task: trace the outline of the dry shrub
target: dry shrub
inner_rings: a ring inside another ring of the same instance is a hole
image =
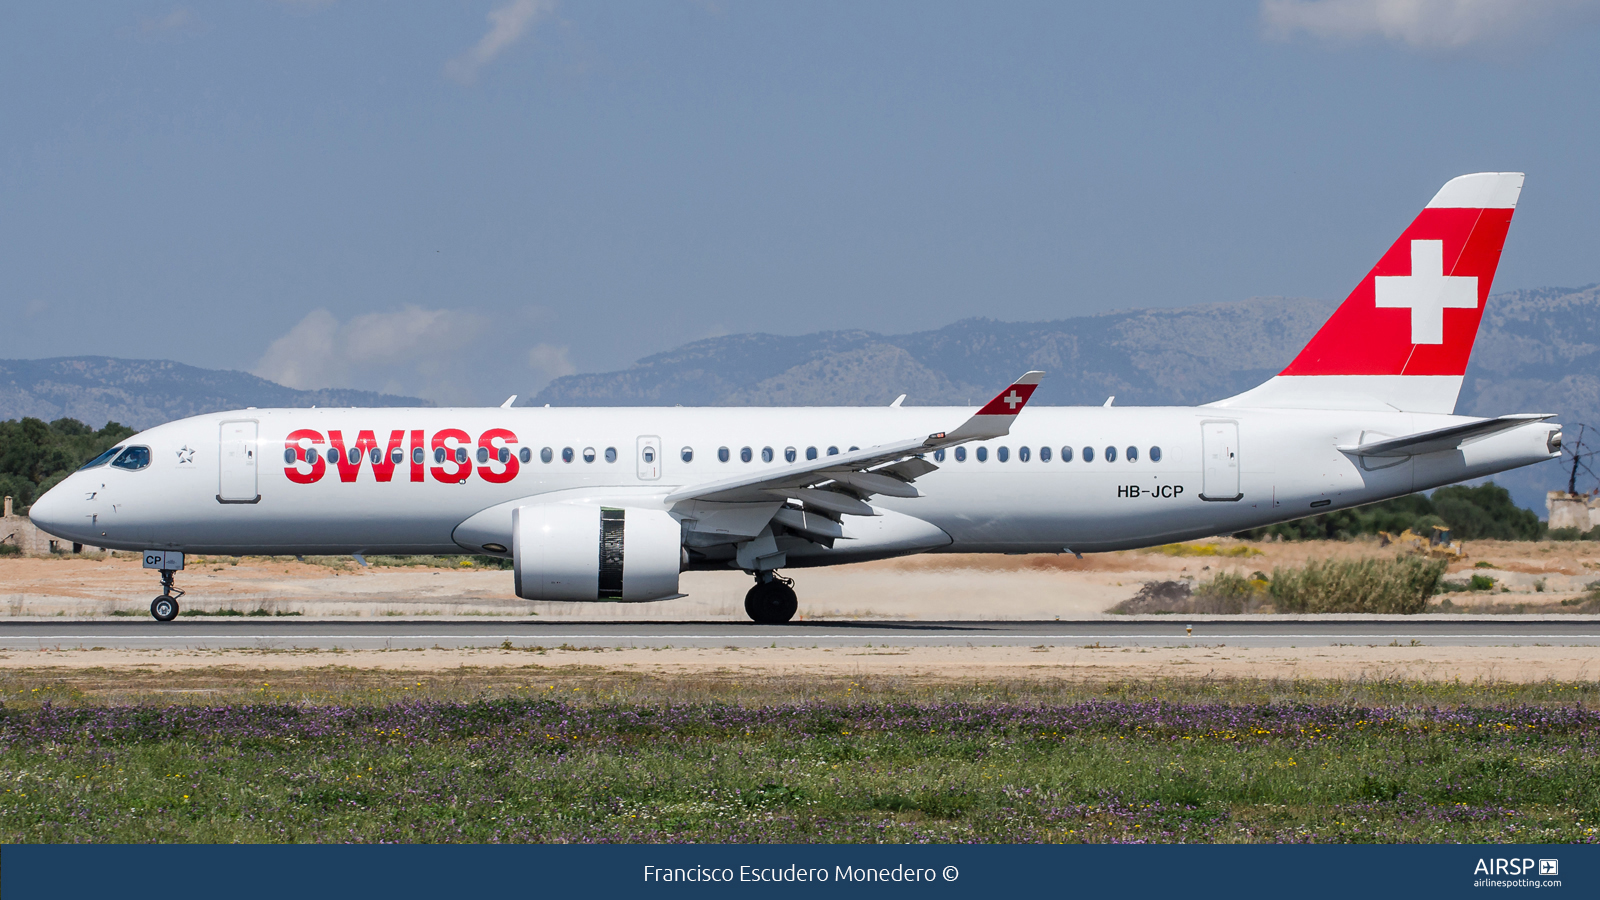
[[[1428,597],[1435,593],[1447,565],[1446,560],[1432,560],[1414,556],[1402,556],[1391,560],[1371,559],[1311,561],[1301,568],[1275,569],[1268,589],[1278,611],[1289,613],[1352,613],[1413,614],[1423,611]]]

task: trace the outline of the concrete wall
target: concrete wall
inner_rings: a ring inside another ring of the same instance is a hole
[[[48,555],[54,553],[92,552],[102,548],[79,545],[60,540],[38,528],[25,516],[15,515],[12,497],[4,497],[3,514],[0,518],[0,544],[18,545],[24,555]]]

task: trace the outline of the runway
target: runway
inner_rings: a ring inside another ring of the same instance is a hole
[[[1362,618],[1201,620],[1174,618],[1132,620],[943,622],[848,621],[793,623],[777,627],[734,622],[542,622],[530,619],[444,619],[425,621],[252,619],[153,621],[54,621],[0,622],[0,650],[85,649],[398,649],[512,647],[581,648],[855,647],[1136,646],[1142,647],[1219,646],[1258,648],[1351,646],[1600,646],[1600,618],[1428,619]]]

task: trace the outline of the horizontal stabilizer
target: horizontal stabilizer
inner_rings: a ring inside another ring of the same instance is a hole
[[[1530,423],[1551,419],[1555,414],[1516,414],[1478,421],[1355,446],[1342,446],[1338,448],[1341,452],[1362,457],[1402,457],[1455,449],[1467,441],[1505,431]]]

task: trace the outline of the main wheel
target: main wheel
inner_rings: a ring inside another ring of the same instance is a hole
[[[153,600],[150,609],[151,614],[157,621],[168,622],[176,618],[179,612],[179,606],[176,599],[168,595],[163,594]]]
[[[757,583],[747,594],[745,600],[746,612],[755,623],[762,624],[783,624],[789,622],[797,611],[798,601],[795,591],[787,584],[779,579],[764,583]]]

